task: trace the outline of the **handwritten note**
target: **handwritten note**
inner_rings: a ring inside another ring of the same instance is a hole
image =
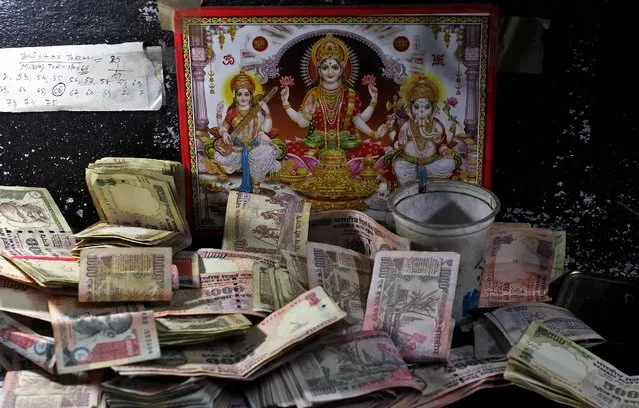
[[[163,79],[161,55],[161,47],[143,47],[141,42],[109,45],[103,44],[90,45],[0,49],[0,112],[52,111],[60,110],[75,111],[113,111],[136,110],[158,110],[163,104]]]

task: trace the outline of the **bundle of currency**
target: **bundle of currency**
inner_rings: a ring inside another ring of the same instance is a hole
[[[585,406],[594,407],[639,407],[639,385],[636,377],[628,376],[579,345],[558,333],[551,330],[535,320],[526,330],[519,341],[509,352],[504,378],[520,386],[563,404],[579,407]]]
[[[153,313],[149,311],[144,311],[141,304],[127,304],[108,306],[83,306],[76,299],[67,297],[55,297],[49,300],[55,344],[56,369],[60,373],[69,373],[109,367],[115,364],[123,364],[155,359],[160,357],[160,348]]]
[[[465,346],[451,350],[449,358],[446,363],[425,366],[420,365],[409,368],[419,387],[422,394],[403,394],[392,406],[405,408],[416,407],[440,407],[450,404],[471,394],[483,388],[503,386],[509,384],[502,378],[506,367],[506,362],[490,362],[478,360],[474,358],[473,346]]]
[[[289,259],[293,262],[293,257],[279,258],[263,254],[203,248],[196,251],[200,268],[200,276],[201,296],[206,303],[219,305],[218,313],[235,313],[272,312],[287,304],[308,290],[307,279],[297,267],[288,268],[284,262]]]
[[[104,382],[100,385],[110,408],[171,408],[175,407],[206,408],[217,406],[214,402],[223,388],[209,379],[203,378],[181,378],[161,377],[157,378],[143,377],[125,377],[119,376],[109,381]]]
[[[484,269],[481,275],[479,308],[497,307],[516,303],[549,301],[548,289],[553,268],[555,255],[555,239],[553,231],[546,229],[522,228],[507,228],[491,229],[488,234],[488,247],[485,257]]]
[[[80,240],[74,249],[76,253],[81,249],[92,247],[133,246],[146,246],[150,245],[172,247],[175,252],[187,248],[191,243],[191,236],[185,214],[183,182],[184,172],[182,164],[178,162],[138,158],[104,158],[90,164],[86,171],[86,183],[100,219],[98,223],[75,235]]]
[[[171,268],[172,256],[172,250],[168,247],[156,247],[150,248],[137,247],[133,248],[104,248],[82,249],[80,256],[80,268],[79,301],[84,302],[113,302],[136,301],[168,301],[172,299],[173,291]]]
[[[41,370],[30,369],[26,370],[9,371],[6,373],[4,385],[0,394],[0,408],[62,407],[91,408],[98,406],[101,394],[100,390],[99,379],[93,376],[79,375],[52,376]]]
[[[526,303],[516,305],[501,307],[485,314],[486,318],[490,321],[510,346],[514,346],[520,339],[524,332],[533,321],[537,321],[552,330],[573,341],[577,342],[586,347],[603,343],[605,340],[591,328],[569,311],[558,306],[542,303]]]
[[[156,318],[156,324],[160,346],[196,344],[204,343],[219,339],[221,337],[246,331],[252,325],[251,321],[241,314],[231,314],[214,317],[172,317]]]
[[[340,321],[346,316],[322,289],[318,287],[306,292],[276,312],[270,315],[257,325],[252,327],[242,337],[225,339],[207,344],[177,349],[163,348],[161,358],[146,364],[132,364],[111,367],[122,375],[157,375],[204,376],[221,377],[248,380],[256,378],[297,355],[289,349],[330,326]],[[260,371],[268,362],[269,365]]]
[[[256,194],[242,193],[230,190],[226,211],[222,249],[236,251],[269,254],[281,257],[281,250],[293,252],[305,256],[311,204],[297,199],[290,195],[285,195],[270,197]]]
[[[450,252],[381,251],[376,254],[362,330],[380,330],[388,332],[406,362],[436,362],[448,360],[452,338],[451,316],[459,266],[460,254]]]
[[[0,186],[0,275],[27,284],[36,284],[43,287],[55,287],[76,286],[79,278],[79,267],[77,259],[72,256],[71,249],[76,243],[71,230],[52,197],[46,189],[29,187]]]
[[[410,243],[408,239],[399,236],[391,232],[364,213],[353,210],[341,210],[318,212],[311,214],[309,225],[308,241],[335,245],[355,251],[368,256],[374,258],[377,252],[383,250],[396,250],[405,251],[410,250]]]
[[[365,307],[369,290],[373,265],[371,259],[365,255],[342,247],[319,243],[309,242],[307,246],[308,255],[307,259],[309,283],[311,287],[321,286],[340,308],[346,312],[351,325],[345,328],[343,332],[356,332],[361,330],[365,312]]]
[[[54,366],[55,362],[54,351],[54,339],[49,337],[40,335],[26,326],[11,317],[5,313],[0,312],[0,343],[5,347],[14,351],[49,372],[54,373]]]
[[[317,345],[317,349],[302,355],[294,361],[265,377],[245,390],[247,398],[252,407],[289,406],[307,407],[345,400],[383,391],[405,388],[420,390],[418,386],[387,333],[370,331],[332,337]]]

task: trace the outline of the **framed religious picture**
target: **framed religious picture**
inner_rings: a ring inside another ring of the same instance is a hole
[[[205,7],[195,10],[177,10],[174,18],[182,157],[187,170],[188,217],[197,236],[222,232],[228,191],[235,190],[272,196],[291,195],[312,203],[312,211],[356,209],[393,228],[386,198],[393,189],[421,178],[461,180],[490,188],[494,106],[496,33],[496,9],[491,6],[403,6],[355,7]]]

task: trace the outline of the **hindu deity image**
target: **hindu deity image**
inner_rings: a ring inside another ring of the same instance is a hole
[[[397,135],[393,132],[393,138],[397,137],[395,146],[399,151],[393,160],[392,168],[400,183],[403,184],[417,180],[426,181],[428,177],[439,178],[449,178],[461,164],[461,158],[458,152],[452,149],[458,144],[453,139],[453,133],[446,133],[445,126],[434,114],[438,111],[439,91],[435,83],[425,75],[420,73],[414,75],[405,82],[402,92],[402,97],[408,118],[402,124]]]
[[[227,175],[241,171],[242,181],[237,190],[244,192],[259,192],[260,183],[265,180],[269,173],[279,171],[281,165],[277,158],[280,150],[272,142],[268,134],[272,128],[271,115],[267,104],[263,99],[256,103],[254,94],[256,87],[255,82],[247,73],[241,72],[232,78],[230,85],[233,95],[233,102],[229,107],[224,117],[223,114],[224,104],[221,100],[217,106],[216,116],[218,127],[210,130],[213,135],[217,137],[217,143],[214,143],[215,152],[213,157]]]
[[[223,224],[227,191],[235,190],[272,196],[290,195],[310,201],[313,211],[340,209],[358,209],[387,225],[391,221],[386,199],[392,190],[402,185],[425,179],[451,179],[483,184],[482,164],[487,119],[488,17],[449,16],[444,19],[427,16],[377,17],[367,23],[319,19],[312,24],[267,17],[243,21],[211,16],[184,20],[181,57],[184,62],[184,107],[180,117],[188,134],[182,135],[183,159],[190,171],[191,206],[195,230],[219,230]]]

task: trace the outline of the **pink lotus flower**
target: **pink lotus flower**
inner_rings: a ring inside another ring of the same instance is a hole
[[[447,104],[454,108],[458,104],[458,100],[454,97],[449,97],[446,101]]]
[[[294,84],[294,80],[292,76],[285,76],[280,78],[280,83],[282,87],[293,86]]]
[[[362,85],[366,86],[371,85],[375,85],[376,83],[376,78],[374,75],[370,74],[371,75],[364,75],[362,79]]]

